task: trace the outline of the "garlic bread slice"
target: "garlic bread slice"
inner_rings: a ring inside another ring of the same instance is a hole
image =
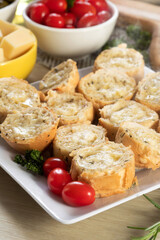
[[[115,194],[124,192],[127,189],[131,187],[134,180],[135,174],[135,164],[134,155],[132,151],[129,147],[125,147],[123,144],[119,144],[112,142],[102,143],[101,144],[80,149],[71,153],[71,157],[73,157],[71,167],[71,175],[72,179],[85,182],[91,185],[94,189],[97,197],[106,197]]]
[[[116,71],[116,72],[120,70],[124,72],[135,79],[136,81],[137,82],[143,78],[144,76],[144,60],[142,54],[134,49],[129,48],[128,49],[126,44],[120,44],[119,46],[108,49],[103,51],[99,54],[95,60],[94,65],[94,71],[98,70],[99,69],[112,69],[112,71]]]
[[[65,125],[69,124],[78,123],[89,121],[91,122],[93,120],[94,116],[94,112],[92,103],[87,101],[82,94],[76,93],[70,93],[54,91],[50,90],[46,98],[47,107],[55,112],[60,119],[59,125]]]
[[[150,168],[154,170],[160,167],[160,134],[155,131],[156,130],[150,129],[137,123],[131,122],[123,122],[120,126],[117,133],[115,141],[118,143],[122,143],[126,146],[131,146],[131,148],[135,155],[135,163],[137,168]]]
[[[58,123],[58,119],[54,113],[49,110],[45,108],[41,108],[38,107],[34,108],[30,108],[23,111],[11,114],[8,114],[5,120],[1,125],[1,137],[13,148],[17,151],[24,153],[26,150],[30,150],[35,149],[41,151],[51,143],[51,142],[55,136]]]
[[[72,158],[69,156],[72,151],[81,148],[89,146],[93,146],[99,144],[103,142],[107,142],[108,140],[106,137],[106,130],[102,127],[87,123],[77,123],[79,124],[74,124],[62,126],[58,128],[56,134],[55,138],[53,142],[53,152],[55,157],[57,157],[61,158],[70,164]]]
[[[99,122],[103,127],[107,129],[107,134],[110,140],[114,140],[118,129],[121,123],[129,121],[136,122],[140,124],[149,128],[156,128],[158,124],[159,117],[157,113],[146,106],[132,100],[127,101],[127,100],[122,99],[113,104],[104,106],[100,111],[101,118],[99,118]]]
[[[90,73],[82,78],[79,83],[78,86],[78,91],[84,95],[87,100],[92,102],[96,110],[105,106],[106,105],[114,103],[120,99],[123,99],[130,100],[133,96],[136,90],[136,83],[134,79],[134,78],[128,76],[126,73],[122,72],[101,69],[99,70],[98,70],[94,73]]]
[[[68,92],[74,92],[79,80],[79,73],[78,71],[76,62],[71,59],[69,59],[61,63],[53,68],[48,72],[46,74],[40,82],[39,87],[40,90],[46,94],[49,90],[56,90]]]

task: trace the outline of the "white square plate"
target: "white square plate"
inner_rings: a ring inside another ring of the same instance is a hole
[[[55,219],[64,224],[71,224],[82,220],[104,211],[116,206],[120,204],[135,198],[143,194],[154,190],[160,187],[160,168],[155,171],[149,170],[142,170],[137,172],[136,174],[138,178],[139,185],[133,187],[122,194],[118,194],[110,197],[98,199],[91,205],[83,207],[71,207],[65,204],[61,198],[51,193],[48,189],[45,177],[41,176],[35,176],[26,171],[20,166],[12,161],[17,153],[7,145],[3,139],[0,139],[0,165],[20,186],[47,212]],[[79,70],[82,77],[83,76],[91,71],[91,67],[83,69]],[[152,71],[145,67],[145,74]],[[34,86],[38,87],[38,83],[34,83]]]

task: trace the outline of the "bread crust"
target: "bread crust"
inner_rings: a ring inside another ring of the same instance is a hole
[[[77,67],[77,63],[71,59],[69,59],[65,61],[53,68],[44,76],[39,85],[39,89],[46,94],[50,90],[55,90],[67,92],[75,92],[75,89],[79,81],[79,73]]]
[[[59,124],[59,126],[64,125],[76,123],[80,123],[90,121],[91,123],[94,118],[94,111],[92,103],[87,101],[82,94],[78,93],[70,93],[54,91],[50,90],[46,98],[46,101],[48,108],[53,110],[57,115],[60,119]]]
[[[159,120],[157,128],[157,132],[160,133],[160,120]]]
[[[105,50],[100,53],[95,60],[94,65],[94,71],[96,71],[99,69],[111,69],[112,67],[113,71],[115,71],[120,70],[132,77],[138,82],[144,77],[144,62],[142,54],[135,50],[130,48],[129,47],[128,49],[126,44],[121,44],[120,46],[114,47],[110,49]]]
[[[160,134],[151,129],[148,128],[139,124],[131,122],[122,122],[118,130],[115,141],[118,143],[122,143],[126,146],[131,146],[132,151],[134,152],[135,158],[135,164],[137,168],[150,168],[154,170],[160,167]]]
[[[56,134],[55,138],[53,142],[53,152],[55,157],[58,157],[64,160],[70,165],[71,163],[72,158],[69,154],[74,150],[88,146],[91,146],[99,144],[103,142],[107,142],[108,140],[106,136],[107,132],[105,131],[107,130],[102,127],[87,123],[83,123],[79,124],[74,124],[62,126],[58,128]]]
[[[21,111],[27,108],[34,107],[38,107],[41,105],[41,101],[44,101],[44,94],[36,89],[34,86],[30,85],[27,81],[22,79],[18,79],[14,77],[9,77],[7,78],[0,78],[0,122],[2,123],[6,117],[8,113],[13,113],[19,111]]]
[[[22,113],[18,112],[13,114],[8,114],[5,120],[1,125],[1,137],[14,149],[19,152],[24,153],[25,153],[26,150],[30,150],[35,149],[41,151],[51,143],[51,142],[55,136],[58,124],[59,119],[57,117],[53,112],[45,108],[40,108],[36,107],[38,108],[33,108],[27,109],[21,112]],[[36,121],[36,125],[32,125],[32,121]],[[31,134],[27,133],[27,131],[31,131]],[[37,114],[38,118],[35,117]],[[41,129],[42,124],[43,128]]]
[[[157,112],[160,113],[160,97],[159,99],[160,91],[160,72],[154,72],[156,73],[151,73],[149,74],[143,79],[139,82],[137,92],[135,98],[136,101],[141,103],[147,106]]]
[[[136,90],[136,83],[134,79],[126,74],[122,72],[115,72],[109,71],[102,69],[100,69],[94,73],[90,73],[82,78],[79,83],[78,86],[78,91],[84,95],[87,100],[92,102],[95,109],[98,110],[98,109],[103,107],[106,105],[114,103],[120,99],[125,98],[123,99],[129,100],[132,98]]]
[[[129,101],[122,99],[113,104],[104,106],[100,111],[101,118],[99,120],[99,124],[103,126],[103,127],[107,129],[107,134],[110,140],[114,140],[118,129],[120,125],[121,122],[131,121],[136,122],[146,127],[156,129],[158,124],[159,117],[157,113],[146,106],[136,102],[132,100]]]
[[[131,187],[134,180],[135,174],[135,166],[134,155],[130,148],[126,148],[121,144],[117,144],[113,142],[107,142],[109,143],[104,143],[97,145],[93,147],[88,147],[80,149],[71,153],[72,158],[73,156],[71,167],[71,176],[73,180],[83,181],[91,185],[95,189],[96,197],[106,197],[115,194],[124,192],[127,189]],[[105,157],[105,154],[108,154],[111,153],[110,157]],[[112,161],[113,158],[113,165],[108,161]],[[120,155],[116,155],[118,151]],[[95,161],[94,163],[93,158]]]

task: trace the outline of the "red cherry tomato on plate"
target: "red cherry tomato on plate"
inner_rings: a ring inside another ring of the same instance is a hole
[[[77,25],[78,28],[90,27],[96,25],[98,25],[100,23],[98,18],[97,15],[90,14],[86,14],[82,16],[78,22]]]
[[[102,10],[109,11],[109,7],[106,1],[104,0],[88,0],[89,4],[90,3],[96,8],[97,12],[102,11]]]
[[[66,163],[62,160],[58,158],[52,157],[49,158],[44,162],[43,167],[43,171],[46,177],[47,176],[48,176],[51,171],[52,170],[56,168],[61,168],[65,170],[67,169],[67,167]]]
[[[111,18],[111,13],[107,11],[104,10],[99,12],[98,11],[97,15],[100,22],[101,23],[105,22],[106,21]]]
[[[45,25],[52,27],[59,28],[63,28],[65,26],[65,22],[63,17],[59,14],[55,13],[51,13],[46,17],[45,21]]]
[[[58,195],[61,195],[62,191],[62,190],[66,184],[72,181],[71,177],[69,173],[63,169],[59,168],[56,168],[52,170],[49,174],[47,179],[47,183],[50,190],[54,193]]]
[[[35,22],[40,23],[42,23],[45,17],[49,14],[49,10],[46,6],[46,5],[41,2],[35,2],[37,3],[33,3],[30,7],[28,11],[28,15],[31,19],[32,20]]]
[[[96,14],[96,10],[94,6],[88,2],[83,2],[77,1],[79,2],[75,2],[73,8],[72,6],[71,11],[77,18],[81,18],[84,14],[89,13],[91,13],[95,15]]]
[[[62,197],[65,202],[69,205],[74,206],[83,206],[88,205],[93,203],[95,199],[95,192],[93,188],[90,185],[83,182],[76,181],[72,181],[66,185],[65,186],[62,191]]]
[[[67,1],[65,0],[43,0],[43,1],[49,9],[51,13],[52,12],[57,13],[62,13],[66,11],[67,7]]]
[[[65,25],[73,25],[74,26],[76,22],[76,18],[74,14],[69,12],[67,12],[62,15],[64,19],[65,23]]]

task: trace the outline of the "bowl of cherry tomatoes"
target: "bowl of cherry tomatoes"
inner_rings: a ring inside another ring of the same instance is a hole
[[[36,36],[38,41],[38,45],[40,49],[49,54],[53,56],[68,57],[79,57],[87,55],[94,52],[98,50],[106,43],[110,36],[115,26],[118,16],[118,12],[117,8],[114,4],[109,1],[105,0],[42,0],[33,2],[28,5],[23,12],[23,16],[25,24]]]

